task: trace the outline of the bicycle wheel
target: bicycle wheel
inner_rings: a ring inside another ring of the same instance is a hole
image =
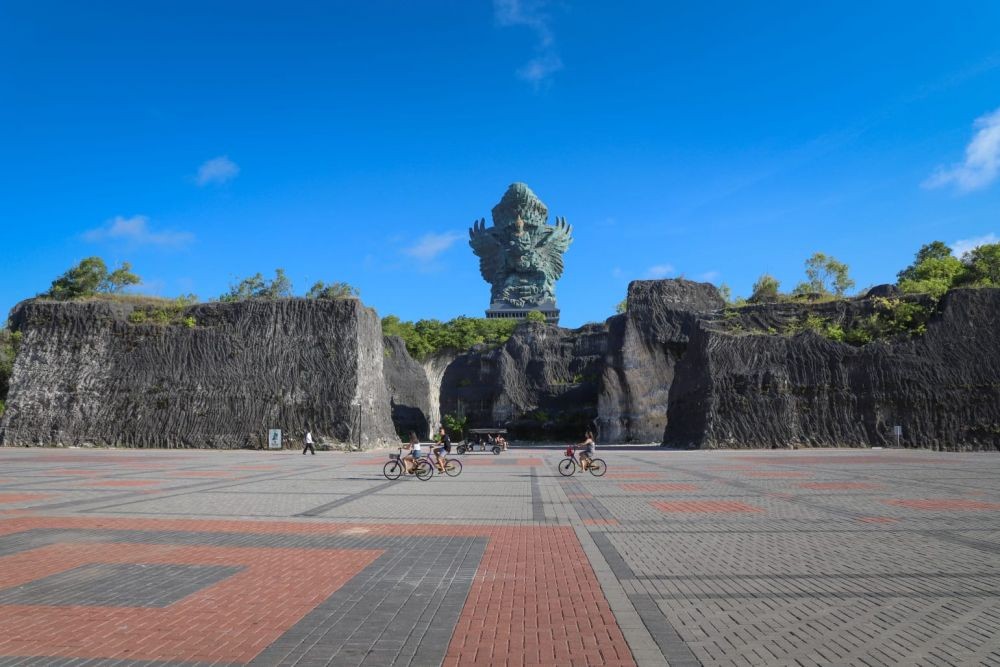
[[[604,460],[599,458],[595,458],[591,460],[588,468],[592,475],[599,477],[603,476],[607,470],[606,464]]]
[[[501,452],[501,448],[498,446],[493,446],[492,451],[493,455],[499,455]]]
[[[431,478],[434,473],[434,466],[424,459],[418,462],[415,474],[419,480],[425,481]]]
[[[463,466],[461,461],[456,459],[447,459],[445,465],[445,472],[448,476],[455,477],[459,476],[462,472]]]
[[[400,477],[404,469],[402,464],[397,460],[391,460],[384,465],[383,474],[388,480],[395,480]]]
[[[558,469],[561,475],[566,476],[571,476],[576,472],[577,465],[574,459],[570,458],[566,458],[559,462]]]

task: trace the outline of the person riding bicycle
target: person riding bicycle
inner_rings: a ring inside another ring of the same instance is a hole
[[[593,433],[589,430],[585,432],[585,440],[577,445],[578,449],[582,447],[585,448],[578,453],[582,470],[587,470],[591,460],[594,458],[594,453],[596,449]]]
[[[444,426],[441,426],[437,437],[438,445],[430,449],[434,460],[439,470],[444,472],[445,459],[445,455],[451,453],[452,444]]]
[[[407,473],[411,474],[415,467],[417,461],[421,456],[421,446],[418,438],[415,432],[411,431],[409,441],[405,448],[410,450],[410,454],[403,457],[403,462]]]

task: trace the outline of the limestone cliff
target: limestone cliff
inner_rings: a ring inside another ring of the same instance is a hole
[[[920,334],[881,335],[863,346],[833,341],[830,326],[846,332],[871,319],[879,307],[877,299],[771,303],[726,309],[714,286],[682,280],[632,282],[626,313],[575,330],[523,322],[505,344],[416,362],[399,339],[383,337],[377,315],[356,300],[324,301],[293,299],[190,306],[182,314],[192,325],[138,323],[130,304],[108,301],[61,303],[28,300],[14,309],[10,322],[21,338],[0,429],[0,444],[80,444],[201,447],[262,447],[267,428],[281,428],[297,442],[307,424],[319,438],[369,447],[396,441],[396,432],[416,431],[424,438],[444,413],[466,414],[470,427],[505,426],[517,437],[570,441],[593,427],[602,442],[657,442],[680,447],[862,446],[894,444],[893,425],[903,427],[902,445],[952,450],[1000,450],[1000,289],[952,290],[937,305]],[[799,324],[822,322],[818,332]]]
[[[380,323],[376,313],[356,300],[284,300],[192,305],[182,313],[193,325],[133,323],[131,304],[107,301],[67,302],[28,301],[18,305],[11,313],[11,326],[22,333],[21,348],[14,365],[6,411],[0,421],[0,445],[92,444],[137,447],[264,447],[268,428],[282,428],[287,442],[298,443],[306,426],[318,437],[336,443],[360,443],[366,448],[395,440],[382,368],[384,356]]]
[[[503,425],[522,437],[577,438],[585,427],[596,426],[603,442],[656,442],[681,447],[867,446],[894,444],[893,426],[903,427],[902,445],[952,450],[1000,450],[1000,289],[955,289],[940,302],[921,335],[889,335],[860,346],[837,342],[815,331],[791,332],[808,318],[849,329],[875,312],[873,299],[856,299],[822,302],[779,302],[726,310],[714,286],[682,280],[636,281],[629,286],[628,311],[604,323],[571,330],[552,326],[524,325],[499,349],[478,349],[460,356],[444,373],[441,396],[441,411],[467,413],[471,426]]]
[[[893,426],[902,426],[901,445],[951,450],[1000,450],[1000,289],[958,289],[946,294],[923,335],[895,337],[856,347],[836,342],[809,330],[792,336],[761,333],[795,317],[795,311],[808,310],[849,325],[852,319],[868,316],[870,305],[866,300],[802,306],[775,304],[740,309],[737,325],[722,326],[717,318],[703,318],[691,334],[686,354],[677,366],[671,388],[665,441],[669,444],[714,447],[831,446],[894,445]]]
[[[598,408],[601,437],[608,441],[656,442],[662,439],[666,425],[669,393],[674,377],[676,364],[685,352],[689,337],[700,317],[724,307],[724,302],[714,285],[678,279],[653,281],[635,281],[629,285],[626,313],[608,320],[608,344],[598,400]]]
[[[472,427],[505,426],[512,428],[519,437],[546,438],[575,438],[593,423],[597,416],[597,393],[607,342],[607,334],[604,325],[590,325],[574,330],[538,323],[522,323],[503,346],[493,349],[480,347],[457,357],[444,372],[441,388],[441,413],[446,414],[466,414]]]

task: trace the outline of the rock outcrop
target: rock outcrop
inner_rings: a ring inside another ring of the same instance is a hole
[[[355,300],[315,301],[296,299],[190,306],[183,314],[194,326],[135,323],[130,304],[108,301],[62,303],[31,301],[18,305],[10,319],[21,338],[0,429],[0,444],[85,444],[136,446],[260,447],[269,427],[299,436],[308,425],[321,438],[368,447],[397,441],[397,432],[427,436],[443,414],[466,415],[469,427],[504,426],[518,438],[576,440],[586,428],[597,429],[601,442],[657,442],[681,448],[894,445],[893,426],[902,426],[901,445],[949,450],[1000,450],[1000,288],[951,290],[939,303],[917,297],[911,305],[930,317],[926,324],[893,320],[897,335],[882,330],[866,345],[852,345],[834,340],[872,324],[896,296],[887,288],[864,298],[832,301],[785,300],[727,309],[713,285],[682,280],[632,282],[625,314],[573,330],[542,323],[522,323],[504,345],[414,361],[399,338],[383,338],[378,316]]]
[[[723,328],[717,319],[703,318],[691,334],[687,350],[671,384],[666,441],[670,445],[703,447],[865,446],[895,445],[894,426],[902,426],[901,445],[949,450],[1000,450],[1000,289],[958,289],[946,294],[923,335],[894,337],[857,347],[839,343],[810,330],[790,336],[767,333],[806,311],[850,326],[853,320],[871,315],[868,301],[845,301],[813,305],[777,304],[743,309]]]
[[[725,303],[712,284],[678,280],[634,281],[629,285],[626,312],[608,320],[608,342],[598,401],[600,432],[602,439],[614,442],[655,442],[662,440],[667,421],[669,394],[677,363],[686,349],[689,337],[700,317],[724,307]]]
[[[73,445],[86,444],[137,447],[264,447],[268,428],[282,428],[287,442],[299,442],[307,426],[318,439],[368,448],[395,440],[382,368],[384,356],[380,322],[375,312],[355,300],[287,300],[200,304],[187,308],[181,315],[194,318],[192,326],[132,323],[133,305],[111,301],[63,302],[28,301],[18,305],[11,314],[11,324],[23,337],[14,366],[5,412],[0,423],[0,445],[56,444]]]
[[[428,438],[432,422],[431,388],[429,380],[423,366],[412,358],[407,352],[404,341],[397,336],[384,336],[385,358],[383,364],[383,372],[389,395],[392,421],[399,436],[406,437],[412,430],[422,439]]]
[[[417,361],[410,356],[403,340],[396,336],[384,336],[385,356],[383,368],[386,383],[390,397],[392,420],[398,434],[405,440],[412,431],[424,440],[433,436],[431,432],[441,424],[440,401],[440,391],[443,374],[458,354],[450,350],[442,351],[423,361]]]
[[[441,413],[467,416],[471,427],[504,426],[511,428],[520,437],[543,438],[575,438],[592,425],[597,416],[597,394],[607,339],[606,328],[601,325],[589,325],[573,331],[548,324],[526,322],[519,325],[509,340],[502,347],[491,349],[480,347],[459,356],[446,368],[441,384]]]
[[[902,426],[901,445],[952,450],[1000,450],[1000,289],[953,290],[939,303],[923,334],[887,336],[861,346],[842,343],[800,326],[808,319],[850,329],[875,314],[877,299],[779,301],[727,310],[714,286],[682,280],[632,282],[629,288],[627,313],[573,331],[552,326],[524,325],[499,349],[478,349],[460,356],[446,371],[442,387],[441,411],[467,414],[471,426],[504,425],[521,437],[576,438],[586,427],[595,425],[603,442],[659,442],[680,448],[895,445],[893,426]],[[894,297],[892,290],[882,289],[872,296]],[[926,308],[934,303],[918,297],[913,301]]]

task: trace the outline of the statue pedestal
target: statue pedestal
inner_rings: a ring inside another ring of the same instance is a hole
[[[545,302],[534,306],[516,307],[509,304],[493,302],[486,312],[487,319],[495,319],[499,318],[508,319],[519,319],[523,320],[530,312],[541,312],[546,318],[547,324],[558,324],[560,312],[556,306],[555,302]]]

